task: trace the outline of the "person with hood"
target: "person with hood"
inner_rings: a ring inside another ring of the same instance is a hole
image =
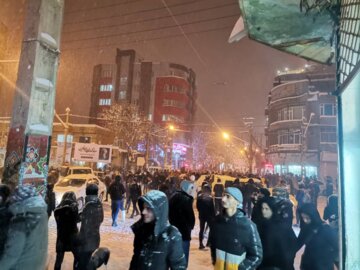
[[[47,206],[43,198],[37,194],[35,188],[30,185],[23,185],[17,187],[10,199],[9,211],[11,212],[12,216],[9,226],[6,243],[4,249],[3,255],[0,259],[0,266],[1,270],[20,269],[29,269],[40,270],[45,269],[46,265],[48,245],[48,223]]]
[[[171,224],[177,228],[180,232],[182,236],[183,242],[183,247],[187,263],[189,259],[189,253],[191,237],[191,232],[195,225],[195,217],[193,207],[193,195],[195,188],[193,183],[187,180],[183,180],[180,186],[181,190],[176,192],[172,197],[169,202],[169,220]]]
[[[130,270],[176,270],[187,269],[185,256],[183,251],[181,235],[177,228],[169,224],[168,217],[168,201],[166,196],[162,191],[152,190],[140,198],[138,202],[141,213],[141,219],[131,226],[135,236],[134,241],[134,251],[130,265]]]
[[[338,210],[338,196],[336,195],[330,195],[328,198],[328,203],[324,210],[323,219],[328,222],[331,227],[337,230],[338,230],[339,211]]]
[[[301,259],[300,270],[334,270],[334,264],[338,266],[339,258],[339,245],[337,232],[322,220],[314,204],[309,203],[303,205],[299,211],[301,219],[300,228],[300,233],[298,239],[297,250],[301,249],[303,245],[305,245],[305,249]]]
[[[8,203],[8,199],[10,195],[10,189],[7,185],[3,184],[0,184],[0,259],[3,253],[5,244],[7,239],[7,235],[11,218],[11,214],[8,208],[9,204]]]
[[[222,198],[224,190],[224,186],[221,182],[221,179],[219,178],[213,188],[214,196],[215,207],[216,215],[220,214],[222,211]]]
[[[210,242],[212,262],[215,270],[243,269],[254,270],[260,265],[262,258],[262,247],[260,238],[255,224],[247,218],[243,210],[243,197],[241,192],[237,188],[231,187],[227,187],[225,191],[222,201],[224,212],[223,214],[216,217],[212,230]]]
[[[262,203],[261,205],[262,200],[270,197],[270,195],[271,195],[269,190],[265,188],[260,188],[258,193],[255,193],[255,195],[252,199],[253,204],[254,206],[252,212],[251,219],[257,226],[262,218]]]
[[[213,222],[215,218],[215,210],[214,205],[213,198],[211,195],[211,187],[208,185],[203,185],[201,194],[197,197],[197,201],[196,204],[199,214],[200,227],[199,238],[200,246],[199,244],[199,249],[205,249],[205,246],[203,244],[205,225],[208,225],[210,229],[209,236],[211,233],[211,227]],[[208,242],[207,246],[209,246],[209,239]]]
[[[53,192],[54,186],[54,184],[52,183],[48,183],[47,186],[46,194],[45,199],[46,205],[47,203],[47,209],[48,217],[49,219],[52,213],[55,209],[56,202],[55,195],[54,190]]]
[[[103,221],[104,217],[102,204],[98,197],[98,186],[95,184],[89,184],[86,188],[85,206],[82,213],[80,231],[78,236],[79,246],[77,251],[78,255],[78,270],[86,270],[87,264],[89,263],[92,253],[99,247],[100,241],[100,226]]]
[[[291,228],[292,227],[293,217],[293,205],[289,198],[289,194],[285,188],[281,187],[274,187],[272,191],[272,195],[275,199],[276,201],[276,205],[277,213],[278,217],[283,219],[287,225]]]
[[[64,194],[60,203],[56,208],[54,212],[54,215],[57,225],[56,256],[55,266],[54,269],[59,270],[61,269],[61,265],[63,261],[65,252],[72,252],[74,256],[74,269],[77,265],[76,246],[76,242],[78,231],[77,223],[81,221],[80,220],[78,210],[78,206],[75,193],[71,191],[64,193]]]
[[[257,270],[294,270],[294,261],[296,253],[297,239],[293,229],[286,225],[283,219],[277,216],[276,207],[276,200],[272,197],[265,197],[259,202],[262,208],[261,211],[261,218],[258,223],[257,226],[263,249],[263,260]]]
[[[117,226],[117,218],[120,210],[121,212],[122,210],[122,218],[123,222],[125,220],[124,201],[125,188],[121,182],[121,177],[122,176],[119,175],[115,176],[115,180],[110,184],[109,188],[109,192],[111,200],[112,220],[112,226],[115,227]]]

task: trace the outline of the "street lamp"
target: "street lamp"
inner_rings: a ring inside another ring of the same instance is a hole
[[[229,140],[230,138],[230,137],[229,133],[225,132],[222,132],[222,135],[225,140]]]

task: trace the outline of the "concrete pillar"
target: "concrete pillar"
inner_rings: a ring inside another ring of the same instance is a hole
[[[20,185],[26,183],[33,183],[38,189],[39,193],[43,193],[46,189],[46,182],[50,150],[55,98],[55,90],[60,51],[59,50],[64,0],[28,0],[26,17],[24,25],[24,32],[15,93],[12,116],[9,133],[3,181],[12,186]]]

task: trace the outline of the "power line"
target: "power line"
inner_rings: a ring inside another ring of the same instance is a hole
[[[166,16],[162,16],[153,18],[143,19],[130,22],[120,23],[105,26],[95,27],[86,28],[70,31],[63,31],[63,33],[75,33],[79,32],[92,31],[109,28],[113,28],[115,27],[129,25],[144,22],[155,21],[166,18],[170,18],[173,16],[169,15],[164,15]],[[207,11],[235,5],[235,3],[229,3],[224,5],[224,4],[212,7],[199,9],[175,14],[175,16],[181,16],[195,13]]]
[[[64,25],[75,24],[76,24],[95,21],[109,19],[131,15],[134,15],[139,13],[143,13],[162,10],[165,8],[163,7],[159,7],[161,8],[156,8],[139,10],[135,12],[133,12],[118,14],[110,16],[102,17],[75,22],[64,23]],[[171,7],[175,7],[188,5],[196,3],[204,2],[205,1],[210,1],[208,0],[201,0],[197,1],[195,0],[187,2],[172,5]]]
[[[120,45],[138,43],[157,40],[174,38],[181,37],[182,37],[182,34],[172,34],[174,35],[169,35],[153,38],[145,39],[141,39],[130,41],[124,42],[120,42],[103,45],[97,45],[81,47],[73,48],[66,48],[61,51],[64,51],[80,50],[91,49],[97,49],[102,48],[117,47]],[[190,35],[211,32],[228,29],[232,27],[232,24],[231,26],[227,26],[216,28],[198,31],[189,32],[186,34]]]
[[[155,31],[185,26],[195,24],[213,21],[225,19],[230,18],[235,16],[239,16],[238,12],[237,14],[233,14],[225,16],[208,19],[204,19],[196,21],[185,23],[181,25],[175,25],[177,26],[171,25],[160,27],[152,28],[144,30],[132,31],[115,34],[100,36],[86,38],[80,39],[65,40],[63,41],[67,43],[71,42],[86,41],[91,40],[102,39],[112,37],[120,37],[126,35],[136,34]],[[182,31],[183,33],[183,28]]]

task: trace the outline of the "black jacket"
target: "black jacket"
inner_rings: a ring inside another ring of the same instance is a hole
[[[306,224],[301,221],[301,228],[298,240],[298,250],[305,244],[305,249],[301,261],[301,270],[333,270],[334,266],[339,260],[338,256],[339,250],[339,245],[337,232],[332,228],[321,220],[320,216],[313,204],[304,204],[304,206],[299,209],[299,214],[304,213],[311,217],[311,224]]]
[[[114,181],[110,184],[109,189],[109,191],[110,197],[112,201],[118,200],[122,200],[126,191],[124,185],[120,182]]]
[[[79,239],[80,243],[79,251],[84,252],[92,252],[96,250],[99,246],[100,242],[100,226],[103,221],[104,217],[102,204],[99,199],[95,194],[91,196],[86,196],[86,203],[82,213],[80,233],[79,234]]]
[[[171,224],[177,228],[180,232],[184,241],[191,241],[191,232],[194,227],[195,223],[195,217],[193,207],[193,197],[192,197],[183,191],[177,191],[172,197],[169,202],[169,220]]]
[[[224,190],[224,188],[223,184],[219,183],[217,183],[216,185],[215,183],[213,190],[215,197],[215,199],[219,199],[222,198]]]
[[[141,189],[140,185],[136,184],[138,183],[133,183],[132,185],[131,183],[129,190],[129,194],[132,200],[133,200],[137,201],[141,195]]]
[[[77,224],[80,221],[78,211],[78,207],[76,203],[70,203],[66,205],[61,205],[56,208],[54,212],[55,219],[57,224],[57,235],[56,248],[56,252],[60,252],[73,251],[76,247],[76,238],[78,233],[78,229]]]
[[[231,217],[229,217],[225,214],[219,215],[217,216],[213,225],[210,242],[211,244],[211,254],[213,262],[215,265],[215,269],[226,269],[223,265],[227,265],[233,269],[249,269],[253,270],[260,265],[262,258],[262,247],[258,232],[255,224],[250,221],[240,209]]]
[[[199,218],[207,221],[210,222],[214,221],[215,217],[215,211],[213,199],[211,195],[202,193],[197,197],[197,201],[196,204],[199,214]]]
[[[258,269],[270,269],[276,267],[282,270],[294,270],[294,262],[296,251],[297,239],[295,234],[292,228],[290,228],[286,225],[280,220],[271,219],[266,221],[262,219],[258,227],[258,231],[261,239],[263,250],[263,259],[261,264]]]
[[[5,244],[7,239],[8,232],[10,221],[12,216],[6,205],[0,207],[0,257],[2,256],[4,249]]]
[[[175,227],[170,225],[168,221],[168,203],[166,195],[159,191],[152,190],[139,199],[139,207],[142,213],[144,202],[153,210],[155,217],[155,222],[151,224],[144,224],[143,217],[131,227],[135,235],[134,242],[134,252],[130,266],[130,270],[165,270],[170,269],[175,270],[186,269],[186,261],[182,246],[182,241],[180,233]]]

